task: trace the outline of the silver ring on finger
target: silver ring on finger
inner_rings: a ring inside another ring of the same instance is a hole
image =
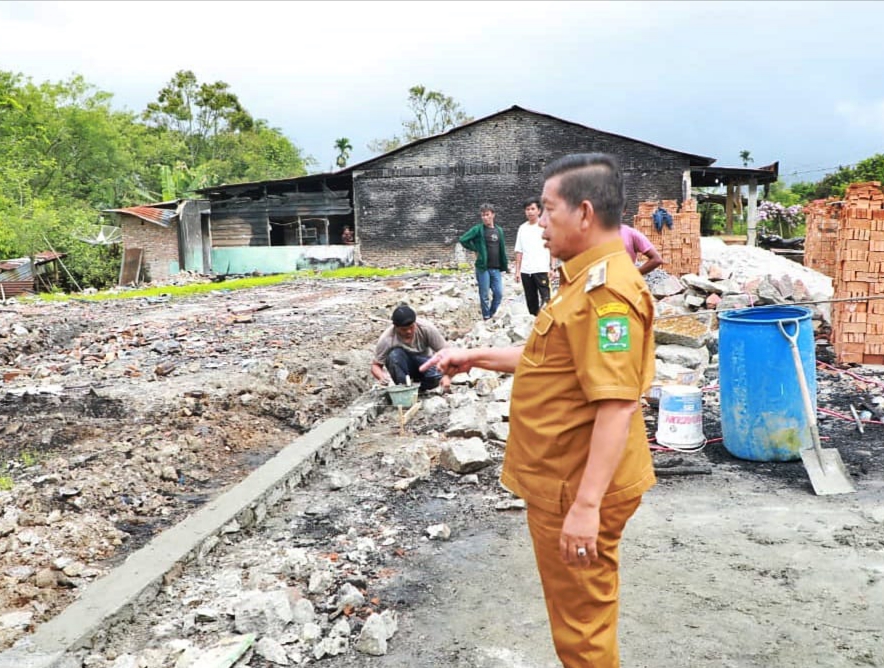
[[[582,547],[578,547],[576,551],[577,556],[579,557],[583,557],[587,556],[587,552],[586,548]]]

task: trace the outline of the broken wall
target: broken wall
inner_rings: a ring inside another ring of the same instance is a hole
[[[804,265],[834,279],[836,272],[836,251],[840,212],[840,204],[836,204],[833,200],[818,199],[807,205],[804,209],[806,225],[804,256]]]
[[[486,201],[495,205],[496,221],[504,230],[508,256],[512,259],[518,226],[525,221],[524,201],[531,196],[541,196],[544,165],[567,154],[599,151],[617,156],[623,171],[627,196],[627,216],[635,213],[639,200],[681,198],[684,172],[690,167],[690,156],[535,113],[516,109],[415,143],[380,158],[353,174],[354,205],[363,260],[370,264],[380,266],[453,262],[459,237],[472,226],[481,223],[479,206]],[[467,253],[468,261],[473,263],[473,253]]]
[[[844,198],[835,244],[836,268],[834,280],[834,299],[861,297],[881,298],[864,301],[834,303],[832,311],[832,341],[838,363],[884,364],[884,284],[879,279],[884,266],[884,197],[880,182],[850,184]]]
[[[689,199],[684,202],[680,212],[676,200],[644,201],[638,205],[638,212],[633,219],[634,228],[643,233],[659,251],[664,261],[663,269],[669,274],[680,276],[687,274],[699,274],[701,262],[700,239],[701,216],[697,210],[697,200]],[[654,212],[661,207],[672,216],[672,228],[664,224],[659,232],[655,226],[653,218]]]

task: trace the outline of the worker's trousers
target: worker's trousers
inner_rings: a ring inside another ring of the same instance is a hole
[[[618,668],[620,664],[617,631],[619,604],[619,543],[625,525],[640,504],[641,497],[615,505],[602,507],[599,536],[597,540],[598,558],[588,567],[569,566],[562,561],[559,550],[559,542],[564,516],[550,513],[533,506],[528,507],[528,521],[545,598],[553,639],[558,656],[565,668]]]

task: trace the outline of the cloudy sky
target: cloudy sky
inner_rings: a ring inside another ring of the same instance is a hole
[[[37,82],[65,79],[75,73],[114,96],[115,106],[140,112],[179,69],[191,69],[201,82],[226,81],[252,115],[269,120],[325,169],[333,167],[335,138],[347,136],[354,147],[351,163],[369,158],[368,141],[397,134],[406,115],[407,90],[417,83],[454,97],[476,119],[516,104],[589,126],[680,150],[715,157],[719,165],[738,165],[740,150],[750,150],[757,167],[778,160],[784,180],[816,180],[832,169],[884,151],[883,3],[819,2],[389,2],[0,2],[0,69],[24,74]]]

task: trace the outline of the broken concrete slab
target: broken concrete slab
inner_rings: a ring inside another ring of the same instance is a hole
[[[449,436],[466,438],[475,437],[485,438],[487,431],[487,427],[483,418],[480,417],[477,404],[468,404],[451,411],[447,428],[445,433]]]
[[[234,607],[234,626],[237,632],[244,634],[253,633],[257,635],[280,635],[293,620],[292,609],[286,592],[282,590],[272,591],[253,591],[244,593]]]
[[[655,352],[658,359],[664,362],[677,365],[688,368],[693,370],[697,369],[702,370],[709,362],[710,356],[707,347],[703,346],[698,348],[668,344],[656,346]]]
[[[695,274],[687,274],[682,276],[681,277],[681,281],[690,287],[707,294],[712,293],[721,294],[722,288],[719,283],[702,277]]]
[[[712,335],[709,315],[690,315],[690,316],[656,319],[654,323],[654,336],[656,345],[667,345],[667,344],[698,348],[705,346]]]
[[[440,454],[440,464],[450,470],[460,473],[471,473],[482,469],[491,464],[492,460],[481,438],[470,438],[466,440],[449,441],[443,444]]]

